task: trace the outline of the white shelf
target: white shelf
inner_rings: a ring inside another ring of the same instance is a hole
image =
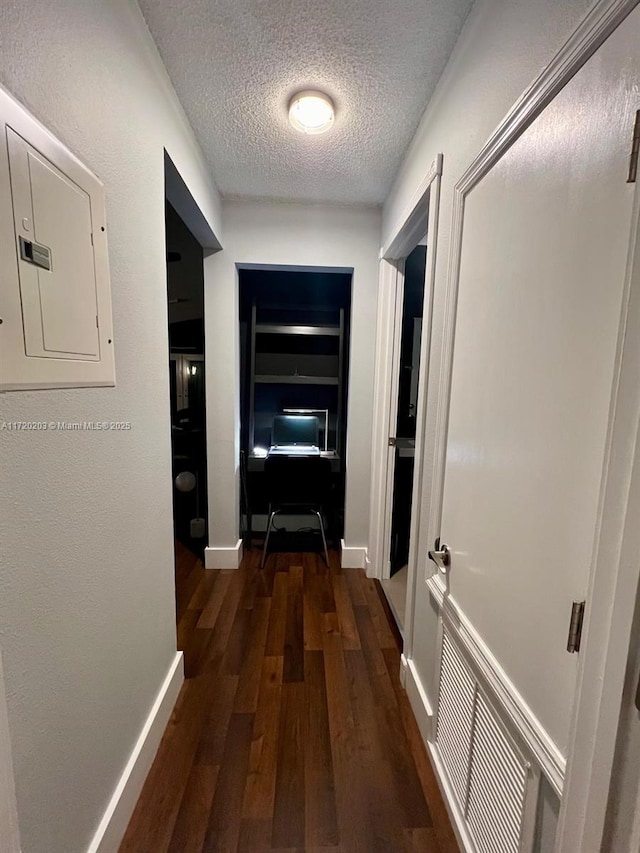
[[[273,334],[310,336],[332,336],[339,337],[341,328],[332,326],[295,325],[283,324],[256,324],[255,330],[257,334]]]
[[[296,384],[319,385],[338,385],[338,377],[294,375],[255,375],[255,384]]]

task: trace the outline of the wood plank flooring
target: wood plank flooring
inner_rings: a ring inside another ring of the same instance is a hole
[[[341,569],[337,552],[331,552],[329,569],[316,554],[272,554],[262,571],[258,550],[247,553],[239,571],[205,571],[198,559],[179,545],[176,560],[178,641],[185,654],[186,680],[123,841],[119,853],[259,853],[263,851],[327,853],[457,853],[458,849],[417,725],[398,679],[400,648],[376,586],[361,570]]]

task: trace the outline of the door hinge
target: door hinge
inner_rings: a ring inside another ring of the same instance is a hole
[[[99,328],[99,322],[98,315],[96,315],[96,327]]]
[[[580,602],[573,602],[571,611],[567,649],[568,653],[579,653],[580,647],[585,607],[585,601]]]
[[[394,437],[390,436],[388,439],[388,446],[391,447],[395,447],[396,445],[396,437]]]
[[[627,182],[630,183],[636,182],[637,176],[639,153],[640,155],[640,109],[636,113],[633,135]]]

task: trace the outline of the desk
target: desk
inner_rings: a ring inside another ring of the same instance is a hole
[[[269,500],[266,490],[264,469],[266,456],[252,454],[247,457],[248,526],[257,532],[265,530],[269,507]],[[339,539],[343,534],[344,490],[344,472],[340,455],[334,451],[322,451],[320,456],[330,459],[333,485],[331,501],[328,507],[335,520],[333,526],[335,534]]]
[[[264,472],[265,455],[256,455],[253,453],[248,456],[247,469],[249,473]],[[326,458],[330,459],[332,474],[340,473],[341,469],[341,460],[339,455],[334,451],[321,451],[320,456]]]

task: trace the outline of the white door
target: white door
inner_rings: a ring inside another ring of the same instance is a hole
[[[585,598],[596,530],[635,186],[626,182],[635,114],[640,105],[640,8],[636,8],[468,195],[465,203],[440,538],[452,549],[448,590],[549,736],[565,756],[578,662],[566,649],[571,603]]]

